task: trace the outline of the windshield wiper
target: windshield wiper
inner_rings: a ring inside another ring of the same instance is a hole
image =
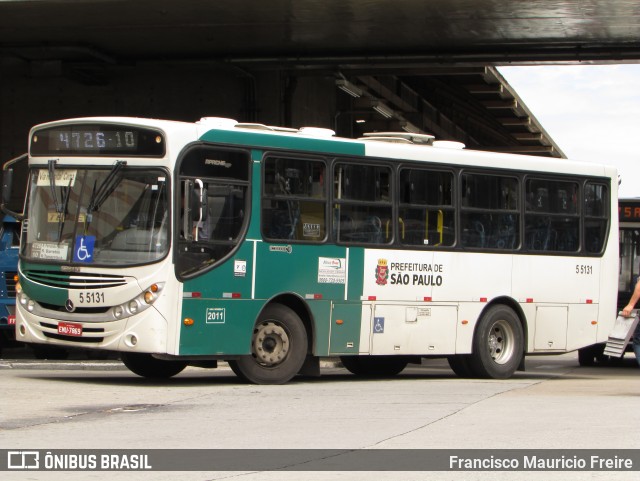
[[[69,179],[69,185],[65,188],[61,186],[61,194],[62,196],[61,203],[59,203],[55,186],[55,165],[58,159],[50,159],[48,162],[49,181],[51,193],[55,207],[56,212],[58,216],[58,242],[60,242],[66,218],[71,189],[72,178]]]
[[[88,226],[92,220],[92,213],[99,210],[101,206],[107,199],[120,183],[122,179],[121,171],[126,164],[126,161],[117,160],[108,175],[98,187],[97,183],[97,179],[94,183],[93,189],[85,220],[85,236]]]
[[[49,159],[48,162],[48,170],[50,189],[53,200],[55,206],[56,212],[60,215],[62,211],[62,206],[58,202],[57,194],[55,188],[55,165],[58,159]]]

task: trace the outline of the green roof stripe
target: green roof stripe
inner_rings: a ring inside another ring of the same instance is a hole
[[[301,136],[289,135],[266,134],[260,133],[212,129],[201,136],[201,140],[209,142],[242,145],[257,148],[274,148],[330,154],[356,155],[365,156],[365,146],[361,143],[344,141],[326,140]]]

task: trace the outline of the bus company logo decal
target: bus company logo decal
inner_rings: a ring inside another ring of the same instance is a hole
[[[389,275],[388,267],[388,263],[387,259],[378,259],[378,263],[375,271],[376,279],[376,284],[383,286],[387,284],[387,280]]]
[[[332,258],[318,257],[318,283],[325,284],[346,284],[346,258]]]
[[[205,165],[212,165],[221,167],[230,168],[232,167],[232,163],[228,162],[224,160],[212,159],[205,159]]]
[[[281,252],[289,254],[293,253],[292,252],[292,247],[291,245],[281,246],[271,245],[273,246],[269,246],[269,251],[272,252]]]

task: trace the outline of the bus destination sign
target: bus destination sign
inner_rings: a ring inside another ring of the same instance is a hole
[[[636,221],[640,222],[640,199],[628,201],[623,200],[619,200],[618,207],[619,217],[619,221],[631,222]]]
[[[45,155],[68,155],[139,156],[162,157],[165,151],[165,144],[163,135],[158,131],[136,127],[113,125],[104,126],[92,124],[80,125],[57,126],[37,131],[32,135],[30,152],[32,156]]]

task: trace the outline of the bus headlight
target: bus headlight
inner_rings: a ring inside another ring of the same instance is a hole
[[[29,300],[28,296],[26,294],[22,293],[21,293],[19,297],[20,303],[22,305],[26,305]]]
[[[139,313],[145,310],[153,304],[158,298],[164,286],[164,283],[154,283],[146,289],[139,295],[127,302],[123,304],[116,306],[111,309],[114,319],[122,319]]]

